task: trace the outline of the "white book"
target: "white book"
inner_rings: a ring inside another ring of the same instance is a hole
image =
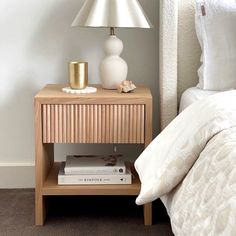
[[[104,156],[88,155],[69,155],[71,156],[67,156],[65,168],[65,171],[64,169],[66,175],[93,174],[122,174],[126,173],[126,169],[124,160],[122,159],[122,155],[108,155]]]
[[[100,174],[90,175],[65,175],[64,169],[65,165],[65,162],[62,162],[58,176],[58,185],[101,185],[116,184],[121,185],[131,184],[132,182],[132,176],[130,168],[126,168],[126,173],[122,175],[118,174],[104,175]]]

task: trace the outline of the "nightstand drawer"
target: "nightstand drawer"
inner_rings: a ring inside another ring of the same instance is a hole
[[[145,137],[144,129],[145,123],[145,105],[120,105],[116,104],[106,105],[85,105],[77,104],[75,105],[42,105],[42,114],[43,142],[46,143],[135,143],[144,143]]]

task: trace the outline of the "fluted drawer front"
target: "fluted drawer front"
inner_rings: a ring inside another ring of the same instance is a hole
[[[43,105],[43,142],[46,143],[144,143],[144,124],[145,120],[144,115],[144,105]]]

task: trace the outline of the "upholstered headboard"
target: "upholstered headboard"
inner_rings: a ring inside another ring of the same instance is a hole
[[[178,104],[179,99],[183,91],[192,86],[196,85],[198,80],[197,71],[199,67],[201,50],[195,33],[194,12],[194,8],[195,0],[160,0],[160,51],[160,87],[161,129],[165,127],[176,117]]]

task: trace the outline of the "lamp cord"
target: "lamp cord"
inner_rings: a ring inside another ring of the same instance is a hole
[[[115,35],[115,29],[116,28],[112,27],[110,29],[110,35]]]

